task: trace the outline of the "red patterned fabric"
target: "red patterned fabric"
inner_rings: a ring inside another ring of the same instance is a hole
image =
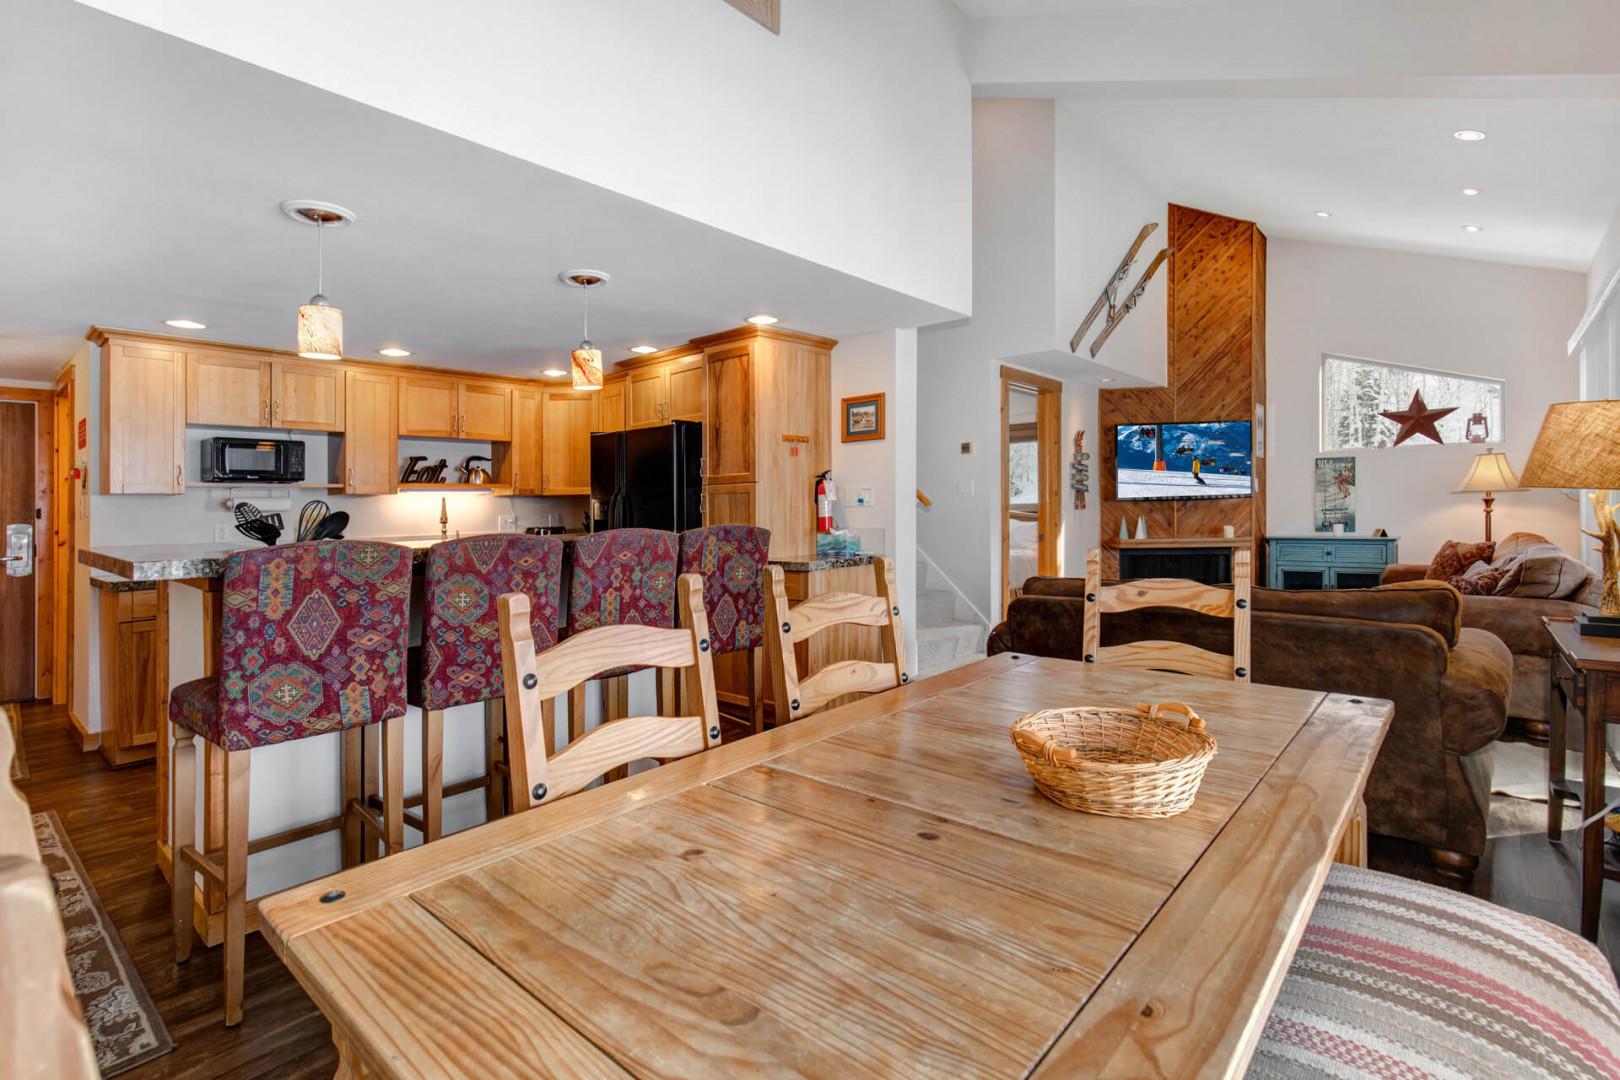
[[[1449,582],[1477,562],[1491,562],[1495,546],[1493,542],[1460,542],[1447,540],[1433,558],[1426,574],[1427,579]]]
[[[444,541],[429,549],[426,566],[420,678],[414,670],[409,689],[411,703],[432,710],[501,698],[503,691],[497,599],[506,592],[524,592],[531,600],[531,629],[538,652],[554,646],[560,633],[562,541],[549,537],[514,534]]]
[[[170,720],[231,751],[294,740],[402,716],[406,708],[405,671],[412,553],[396,545],[362,541],[330,540],[294,544],[234,553],[227,561],[223,586],[223,625],[219,675],[175,687],[170,698]]]
[[[568,625],[570,634],[600,626],[635,624],[672,628],[675,624],[674,614],[678,558],[676,533],[644,529],[621,529],[593,534],[575,541],[571,548],[571,574]]]
[[[700,573],[704,582],[704,602],[710,628],[711,647],[716,655],[746,650],[764,644],[764,594],[761,576],[767,564],[770,530],[746,525],[719,525],[685,531],[680,534],[680,573]]]

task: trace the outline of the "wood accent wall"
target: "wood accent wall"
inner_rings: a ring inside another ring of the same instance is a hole
[[[1114,430],[1121,423],[1251,420],[1266,401],[1265,297],[1266,291],[1266,238],[1253,223],[1171,204],[1168,233],[1173,252],[1169,261],[1167,316],[1167,386],[1160,388],[1100,390],[1098,406],[1102,487],[1100,525],[1105,577],[1118,576],[1117,541],[1122,515],[1134,535],[1137,516],[1146,516],[1151,537],[1219,537],[1223,525],[1233,525],[1237,536],[1252,538],[1256,580],[1263,580],[1266,478],[1264,457],[1254,458],[1255,498],[1122,503],[1115,498]]]

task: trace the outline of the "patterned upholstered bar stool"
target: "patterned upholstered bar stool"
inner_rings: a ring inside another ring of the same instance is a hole
[[[679,538],[672,532],[644,529],[618,529],[590,535],[571,544],[567,635],[605,626],[634,625],[674,628]],[[632,664],[600,673],[605,696],[603,717],[622,717],[627,711],[625,677],[642,668]],[[582,682],[570,690],[569,726],[571,743],[584,735],[585,686]],[[661,672],[659,682],[661,710],[670,682]]]
[[[347,838],[369,827],[382,834],[389,854],[403,848],[403,726],[411,560],[410,550],[391,544],[332,540],[236,552],[227,560],[223,585],[223,621],[219,673],[174,687],[168,704],[174,739],[170,779],[173,834],[172,913],[177,962],[190,958],[193,931],[194,875],[198,870],[224,893],[225,1023],[239,1023],[242,1009],[250,758],[253,748],[338,732],[343,732],[342,826]],[[224,849],[200,852],[195,846],[196,776],[194,734],[224,750]],[[382,723],[384,808],[380,815],[362,803],[359,786],[362,727]]]
[[[765,598],[763,576],[766,568],[771,534],[768,529],[745,525],[720,525],[688,530],[680,534],[680,573],[702,575],[703,595],[713,653],[716,657],[734,653],[746,654],[749,714],[756,732],[763,731],[763,665],[759,654],[764,642],[764,618]]]
[[[510,534],[444,541],[428,549],[421,648],[411,650],[410,703],[422,708],[423,796],[421,818],[405,818],[422,832],[425,843],[438,839],[442,831],[444,710],[458,705],[484,703],[486,731],[486,814],[491,820],[505,812],[504,772],[500,767],[504,707],[497,599],[505,593],[522,593],[529,597],[534,647],[543,651],[557,644],[559,630],[563,543],[551,537]],[[550,749],[552,704],[545,702],[547,741]]]

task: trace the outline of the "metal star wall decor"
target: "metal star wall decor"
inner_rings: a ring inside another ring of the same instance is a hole
[[[1428,408],[1420,392],[1416,391],[1407,410],[1380,411],[1379,415],[1398,424],[1398,432],[1393,444],[1397,446],[1415,435],[1422,435],[1437,443],[1443,443],[1436,426],[1438,420],[1455,411],[1456,407],[1433,409]]]

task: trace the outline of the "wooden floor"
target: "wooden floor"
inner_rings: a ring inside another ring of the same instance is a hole
[[[176,1051],[125,1074],[133,1080],[175,1077],[330,1078],[338,1065],[326,1021],[262,939],[255,935],[247,939],[244,1022],[233,1030],[222,1025],[221,951],[197,949],[184,967],[173,963],[166,883],[153,865],[154,810],[153,772],[150,766],[113,772],[96,753],[81,753],[68,735],[64,709],[29,704],[23,707],[23,735],[32,777],[20,786],[34,811],[55,810],[176,1043]],[[1548,844],[1544,836],[1545,810],[1542,805],[1499,797],[1493,805],[1492,837],[1472,891],[1496,902],[1572,928],[1576,918],[1573,851]],[[1370,856],[1374,868],[1437,882],[1418,846],[1374,836]],[[1612,963],[1620,953],[1620,890],[1611,889],[1604,899],[1602,943]]]

